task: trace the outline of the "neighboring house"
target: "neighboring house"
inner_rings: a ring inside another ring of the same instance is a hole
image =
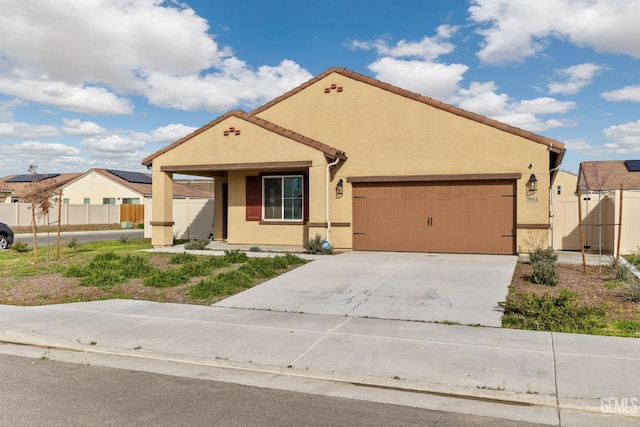
[[[577,189],[578,175],[566,171],[560,170],[557,175],[553,183],[551,190],[552,210],[551,208],[552,236],[552,248],[556,250],[580,250],[580,241],[579,232],[577,227],[578,217]]]
[[[152,168],[153,190],[152,245],[171,246],[175,219],[171,207],[173,173],[215,178],[215,239],[225,239],[231,244],[266,244],[299,245],[318,234],[338,249],[393,251],[514,254],[550,244],[549,190],[565,151],[563,143],[525,131],[345,69],[333,68],[251,112],[231,111],[143,160],[143,164]]]
[[[152,207],[151,203],[152,187],[151,177],[145,173],[95,168],[85,173],[63,186],[63,202],[72,204],[144,205],[143,219],[135,214],[139,219],[147,224],[152,215]],[[207,238],[212,233],[214,220],[213,203],[214,196],[212,192],[174,182],[171,190],[172,194],[172,209],[177,222],[177,226],[174,235],[178,238]],[[151,237],[151,230],[145,226],[145,237]],[[124,214],[121,209],[121,219]]]
[[[13,189],[8,185],[3,182],[0,182],[0,203],[11,203],[11,197],[13,193]]]
[[[586,250],[613,253],[617,252],[620,218],[622,227],[622,234],[620,242],[620,254],[627,254],[640,250],[640,224],[637,220],[640,216],[640,160],[625,160],[623,161],[590,161],[581,163],[578,178],[578,183],[582,197],[581,204],[583,231],[583,244]],[[579,232],[578,223],[578,214],[575,218],[574,234]],[[622,202],[622,216],[619,210]],[[621,184],[623,190],[621,195]]]
[[[35,180],[39,181],[45,187],[53,187],[57,188],[65,184],[80,175],[79,173],[53,173],[49,174],[39,174],[35,175],[31,174],[11,175],[0,179],[0,187],[4,186],[12,191],[10,202],[15,203],[28,203],[27,196],[34,181]]]
[[[63,203],[72,204],[109,204],[113,205],[130,204],[142,204],[145,198],[151,197],[152,183],[150,175],[138,172],[94,168],[80,175],[62,186],[63,194]],[[198,189],[174,182],[173,193],[173,198],[202,198],[209,199],[213,198],[212,192]]]

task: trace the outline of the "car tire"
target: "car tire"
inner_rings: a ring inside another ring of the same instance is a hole
[[[8,249],[8,241],[6,237],[4,236],[0,236],[0,250]]]

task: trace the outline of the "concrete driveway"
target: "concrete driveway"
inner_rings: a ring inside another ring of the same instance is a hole
[[[339,255],[319,257],[314,261],[244,292],[218,302],[214,306],[289,312],[327,314],[357,317],[422,321],[453,322],[468,325],[500,326],[502,312],[497,303],[505,300],[517,260],[517,256],[440,254],[381,252],[350,252]]]

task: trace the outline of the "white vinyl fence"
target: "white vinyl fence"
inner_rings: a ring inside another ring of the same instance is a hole
[[[610,253],[616,253],[618,238],[618,226],[620,215],[620,190],[604,194],[591,193],[582,195],[583,244],[588,251],[593,252],[602,251]],[[577,197],[566,197],[554,199],[553,238],[553,248],[557,250],[580,250],[580,241]],[[621,254],[628,254],[640,251],[640,191],[623,190]]]
[[[60,210],[60,215],[61,225],[111,224],[116,224],[120,222],[120,205],[115,205],[63,204]],[[31,226],[32,216],[31,203],[2,203],[0,206],[0,221],[5,223],[12,227],[27,226]],[[58,224],[58,207],[56,204],[49,212],[48,218],[40,218],[36,217],[37,225]]]
[[[213,232],[214,216],[214,199],[174,199],[173,204],[173,220],[175,223],[173,227],[173,234],[175,238],[192,240],[197,239],[206,239]],[[145,223],[148,224],[152,217],[152,203],[151,199],[145,199]],[[151,227],[145,226],[144,237],[151,238]]]

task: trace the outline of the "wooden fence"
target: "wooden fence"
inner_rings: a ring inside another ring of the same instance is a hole
[[[120,207],[120,222],[144,223],[144,204],[121,204]]]

